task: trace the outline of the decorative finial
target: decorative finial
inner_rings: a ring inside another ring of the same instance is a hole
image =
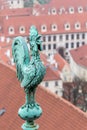
[[[31,26],[30,31],[30,37],[29,35],[30,43],[30,47],[32,54],[31,52],[31,57],[30,59],[30,54],[28,49],[27,44],[23,38],[21,37],[20,36],[15,38],[12,45],[12,52],[14,61],[16,65],[16,67],[17,77],[21,84],[21,87],[23,87],[26,95],[26,100],[25,104],[21,106],[18,112],[18,114],[24,121],[25,119],[25,123],[22,125],[22,129],[25,130],[38,130],[39,126],[33,122],[42,115],[42,110],[40,106],[35,100],[35,95],[36,89],[40,83],[43,79],[46,72],[46,70],[40,58],[39,54],[39,50],[42,50],[41,43],[42,45],[41,39],[40,41],[41,35],[39,35],[37,30],[35,26]]]

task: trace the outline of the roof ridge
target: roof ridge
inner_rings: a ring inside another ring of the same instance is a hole
[[[16,69],[11,66],[7,64],[3,61],[0,61],[0,65],[1,64],[12,70],[16,72]]]
[[[64,58],[59,54],[55,54],[54,56],[56,61],[56,57],[58,57],[59,55],[59,57],[64,63],[68,64]]]
[[[57,99],[57,98],[63,102],[65,104],[66,104],[74,110],[76,111],[84,117],[87,118],[87,114],[81,110],[77,107],[75,106],[71,103],[63,98],[59,96],[54,93],[53,93],[48,89],[44,88],[46,87],[41,87],[40,85],[40,88],[47,92],[49,94],[53,96]]]

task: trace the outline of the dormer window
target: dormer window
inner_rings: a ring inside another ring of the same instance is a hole
[[[77,29],[77,30],[81,28],[81,26],[79,22],[75,23],[75,29]]]
[[[56,24],[52,24],[52,31],[57,31],[57,25]]]
[[[57,13],[56,9],[54,8],[51,10],[53,15],[56,15]]]
[[[69,9],[69,13],[72,14],[74,13],[74,7],[70,7]]]
[[[67,23],[65,25],[65,30],[70,30],[70,25],[71,24]]]
[[[14,34],[14,27],[11,26],[11,28],[10,26],[8,32],[9,30],[9,34]]]
[[[44,32],[48,31],[47,30],[47,26],[46,25],[42,25],[41,27],[41,31]]]
[[[25,33],[25,27],[23,26],[22,25],[19,29],[20,33]]]
[[[78,13],[82,13],[83,11],[83,7],[79,6],[81,7],[78,7]]]

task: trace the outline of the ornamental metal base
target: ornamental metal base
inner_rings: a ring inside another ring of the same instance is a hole
[[[21,107],[19,109],[18,114],[23,120],[27,120],[26,121],[22,126],[22,129],[25,130],[38,130],[39,127],[40,126],[35,123],[34,124],[34,120],[38,119],[42,114],[42,110],[40,106],[40,105],[35,102],[31,103],[33,104],[25,104]]]
[[[27,121],[22,125],[22,129],[25,130],[38,130],[39,126],[39,125],[33,122],[34,121],[28,122]]]
[[[18,114],[23,120],[32,121],[38,119],[42,114],[42,110],[39,104],[35,103],[31,104],[27,104],[26,106],[26,104],[21,107],[18,112]]]

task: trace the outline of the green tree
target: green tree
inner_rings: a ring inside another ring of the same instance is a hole
[[[50,2],[52,0],[36,0],[41,4],[46,4]]]
[[[32,7],[34,3],[33,4],[33,0],[27,0],[25,1],[24,2],[24,7]]]

